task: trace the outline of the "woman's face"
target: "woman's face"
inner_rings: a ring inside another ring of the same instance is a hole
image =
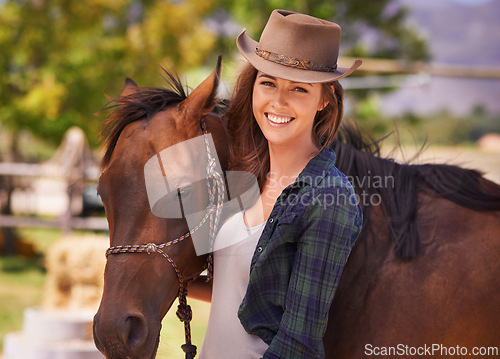
[[[271,76],[258,71],[253,89],[253,114],[270,146],[276,145],[283,146],[315,146],[312,134],[312,129],[316,113],[324,107],[324,103],[321,84],[314,84],[294,82]]]

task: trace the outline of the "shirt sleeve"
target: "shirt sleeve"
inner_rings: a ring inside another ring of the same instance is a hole
[[[263,358],[269,359],[324,358],[324,351],[322,339],[328,322],[328,313],[344,266],[361,229],[362,221],[362,213],[356,201],[352,199],[353,194],[344,187],[327,188],[319,195],[314,197],[314,201],[306,208],[304,226],[302,233],[299,237],[286,299],[286,306],[279,329]]]

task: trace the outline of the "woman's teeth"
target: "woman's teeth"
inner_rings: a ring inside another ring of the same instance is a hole
[[[289,117],[277,116],[278,115],[268,113],[267,116],[267,117],[271,122],[279,124],[287,123],[293,120],[293,117]]]

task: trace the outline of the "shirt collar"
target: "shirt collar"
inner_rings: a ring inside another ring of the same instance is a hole
[[[322,149],[316,156],[310,160],[306,166],[296,179],[295,183],[303,183],[315,187],[317,187],[327,175],[331,172],[331,168],[334,167],[336,160],[336,155],[334,151],[330,149]]]

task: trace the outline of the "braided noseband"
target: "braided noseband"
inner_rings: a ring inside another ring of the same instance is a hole
[[[208,279],[213,278],[213,254],[214,242],[217,231],[217,225],[221,215],[224,198],[224,181],[220,173],[215,170],[216,165],[216,161],[212,154],[205,122],[202,117],[201,122],[201,127],[205,142],[208,159],[207,172],[208,178],[213,178],[212,186],[208,185],[209,203],[205,215],[197,225],[192,230],[173,240],[158,245],[153,243],[138,245],[121,245],[108,248],[106,252],[106,257],[112,254],[129,253],[159,253],[169,262],[175,271],[179,282],[179,291],[178,295],[179,303],[177,313],[178,318],[184,323],[186,343],[181,346],[186,355],[186,359],[193,359],[196,355],[196,346],[191,343],[191,337],[190,322],[192,318],[192,312],[191,308],[187,303],[187,286],[199,277],[198,275],[186,281],[183,279],[181,271],[174,261],[164,250],[168,247],[176,244],[182,241],[195,232],[208,220],[210,225],[209,238],[209,247],[210,251],[207,258],[207,263]],[[217,191],[217,201],[214,199]]]

